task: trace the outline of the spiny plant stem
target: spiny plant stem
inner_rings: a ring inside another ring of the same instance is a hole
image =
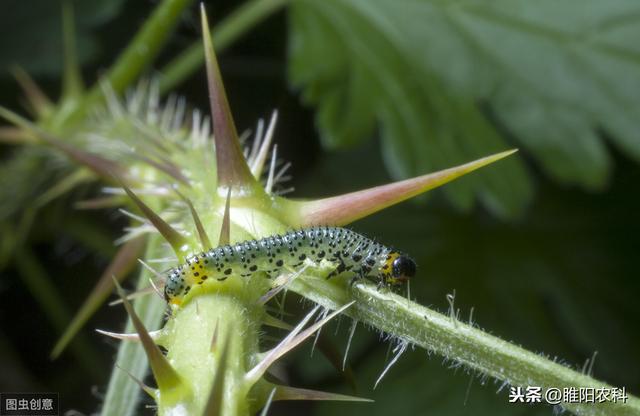
[[[437,353],[456,363],[460,363],[484,375],[490,376],[513,386],[541,386],[543,391],[550,387],[560,388],[575,387],[612,388],[607,384],[491,335],[473,326],[462,322],[452,315],[447,316],[420,305],[386,290],[377,290],[374,285],[354,284],[350,290],[319,278],[304,276],[292,282],[290,289],[326,308],[335,309],[352,298],[357,302],[345,312],[350,317],[392,335],[402,342],[407,342]],[[578,415],[640,415],[640,399],[629,395],[628,403],[562,403],[563,407]]]
[[[288,3],[289,0],[251,0],[242,5],[229,16],[215,26],[212,36],[215,48],[218,53],[223,50],[259,23]],[[201,67],[204,61],[204,54],[201,40],[197,41],[164,67],[160,83],[160,90],[163,94],[171,90]]]
[[[247,370],[246,359],[258,352],[258,328],[251,314],[238,297],[221,293],[204,293],[177,311],[174,317],[163,331],[166,335],[158,341],[168,349],[168,356],[173,368],[181,375],[185,384],[183,390],[190,392],[170,392],[176,397],[160,397],[158,415],[172,414],[172,410],[181,407],[191,414],[204,414],[212,387],[212,381],[216,379],[221,380],[216,388],[222,389],[223,399],[220,403],[220,415],[248,415],[250,410],[243,378]],[[228,345],[225,362],[220,362],[226,341]],[[216,377],[216,372],[222,368],[224,372],[223,376]],[[171,342],[163,344],[164,338]]]

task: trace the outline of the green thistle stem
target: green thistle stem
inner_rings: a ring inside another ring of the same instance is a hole
[[[439,313],[386,290],[378,290],[373,285],[355,284],[351,290],[324,279],[305,276],[291,282],[291,290],[327,308],[334,309],[353,299],[357,302],[344,313],[354,319],[382,330],[404,341],[438,353],[450,360],[462,363],[473,369],[514,386],[540,386],[544,390],[549,387],[563,388],[574,387],[612,388],[605,383],[500,339],[450,316]],[[640,399],[629,395],[628,403],[562,403],[563,407],[578,415],[640,415]]]
[[[247,358],[258,352],[257,326],[252,314],[242,303],[235,294],[205,293],[178,309],[163,331],[163,337],[158,341],[167,348],[169,361],[185,383],[181,388],[166,392],[160,391],[158,414],[174,414],[173,410],[179,407],[186,409],[189,414],[204,414],[212,389],[219,389],[223,399],[219,402],[221,415],[250,415],[248,391],[243,379],[247,369]],[[224,346],[228,342],[226,359],[222,361]],[[224,372],[223,377],[215,375],[221,368]],[[218,380],[218,385],[213,386],[213,379]]]

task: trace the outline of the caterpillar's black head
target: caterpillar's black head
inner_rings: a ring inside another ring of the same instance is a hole
[[[408,280],[416,274],[416,265],[414,261],[409,257],[405,255],[400,255],[394,259],[392,265],[392,276],[395,281],[402,282]]]

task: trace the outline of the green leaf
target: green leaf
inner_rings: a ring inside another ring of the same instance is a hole
[[[291,4],[290,76],[293,86],[302,89],[303,100],[318,107],[317,120],[326,147],[335,148],[353,145],[368,137],[376,125],[380,125],[385,163],[394,176],[408,176],[456,164],[462,160],[508,148],[507,141],[516,140],[531,153],[547,174],[564,184],[576,184],[591,190],[605,186],[612,163],[598,131],[604,130],[621,150],[640,160],[640,141],[637,136],[640,111],[640,49],[638,45],[640,3],[620,0],[603,3],[596,0],[544,1],[509,0],[448,2],[432,0],[339,0],[331,2],[304,0]],[[514,158],[500,167],[446,188],[449,196],[459,207],[470,208],[476,195],[495,214],[516,215],[531,197],[531,182],[521,162]]]

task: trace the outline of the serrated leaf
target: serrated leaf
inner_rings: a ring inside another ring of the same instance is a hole
[[[384,162],[396,177],[457,164],[462,159],[508,147],[495,125],[511,134],[535,157],[547,174],[560,182],[597,190],[606,184],[611,162],[597,129],[604,129],[622,150],[640,160],[639,122],[640,116],[640,49],[636,40],[640,34],[638,2],[615,0],[604,4],[596,0],[544,1],[509,0],[444,2],[432,0],[341,0],[328,3],[306,0],[293,3],[291,15],[290,72],[293,85],[302,89],[303,99],[318,107],[317,120],[327,146],[342,147],[362,141],[376,121],[382,130]],[[514,159],[499,168],[445,189],[459,207],[470,207],[476,194],[495,213],[510,215],[517,213],[529,199],[532,187],[520,161]],[[485,114],[492,113],[492,123]]]

